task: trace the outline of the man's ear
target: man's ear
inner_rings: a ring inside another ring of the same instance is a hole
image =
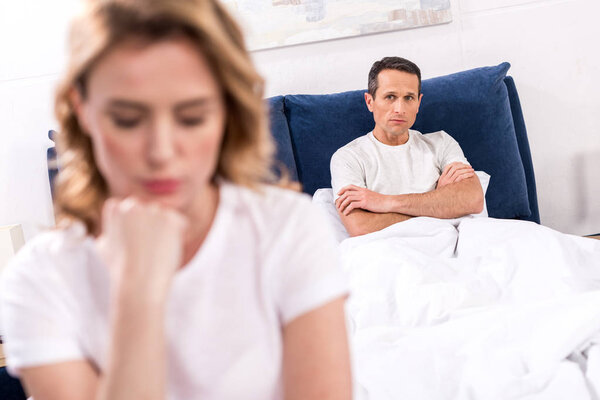
[[[88,123],[85,109],[84,100],[82,96],[80,91],[76,88],[72,88],[69,93],[69,100],[74,111],[80,126],[85,134],[89,135]]]
[[[365,100],[367,107],[371,113],[372,111],[373,113],[373,108],[372,103],[374,100],[373,96],[369,93],[367,91],[364,95]]]
[[[422,92],[419,96],[417,110],[417,114],[420,108],[421,103],[423,96]]]

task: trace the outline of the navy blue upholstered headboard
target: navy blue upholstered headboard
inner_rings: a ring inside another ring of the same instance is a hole
[[[507,87],[512,115],[519,151],[525,174],[529,204],[531,212],[531,217],[525,219],[540,223],[540,218],[537,197],[536,183],[531,153],[524,119],[521,106],[520,101],[514,81],[512,77],[508,76],[503,80]]]
[[[47,149],[47,161],[51,193],[54,199],[54,181],[56,176],[58,172],[58,167],[56,150],[55,146],[52,146]],[[55,136],[56,132],[53,130],[48,130],[48,138],[55,142]]]

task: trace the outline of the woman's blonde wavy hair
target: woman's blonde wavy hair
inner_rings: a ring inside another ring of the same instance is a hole
[[[266,111],[263,100],[264,82],[257,72],[245,47],[242,31],[218,0],[88,0],[80,16],[73,21],[70,34],[70,56],[66,74],[56,93],[55,111],[61,132],[57,135],[57,147],[61,169],[57,177],[55,202],[58,223],[63,224],[78,220],[83,222],[90,233],[97,233],[103,203],[109,195],[107,185],[95,162],[90,137],[83,132],[70,99],[73,90],[78,90],[84,99],[86,94],[86,78],[99,59],[126,38],[139,37],[151,43],[176,35],[183,35],[196,44],[209,63],[223,91],[227,116],[224,135],[215,175],[245,186],[255,188],[259,182],[270,182],[274,179],[270,170],[274,147],[267,125]]]

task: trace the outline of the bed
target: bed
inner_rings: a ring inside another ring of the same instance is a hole
[[[468,160],[477,171],[485,191],[486,209],[483,214],[452,220],[415,218],[367,235],[349,238],[335,211],[330,185],[329,160],[338,148],[373,129],[374,122],[364,103],[364,90],[322,95],[288,95],[269,98],[271,130],[277,142],[277,157],[291,175],[302,183],[303,189],[322,208],[339,240],[342,263],[350,281],[351,295],[347,303],[358,399],[598,399],[600,395],[600,241],[566,235],[540,225],[534,174],[525,124],[514,79],[506,75],[511,65],[504,63],[496,66],[478,68],[423,81],[423,100],[414,128],[424,133],[445,130],[459,142]]]

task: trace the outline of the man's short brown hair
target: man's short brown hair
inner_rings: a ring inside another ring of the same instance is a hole
[[[419,67],[414,63],[406,59],[399,57],[385,57],[373,64],[368,76],[368,91],[374,99],[376,91],[378,88],[378,75],[382,70],[391,69],[406,72],[418,76],[418,94],[421,95],[421,73]]]

